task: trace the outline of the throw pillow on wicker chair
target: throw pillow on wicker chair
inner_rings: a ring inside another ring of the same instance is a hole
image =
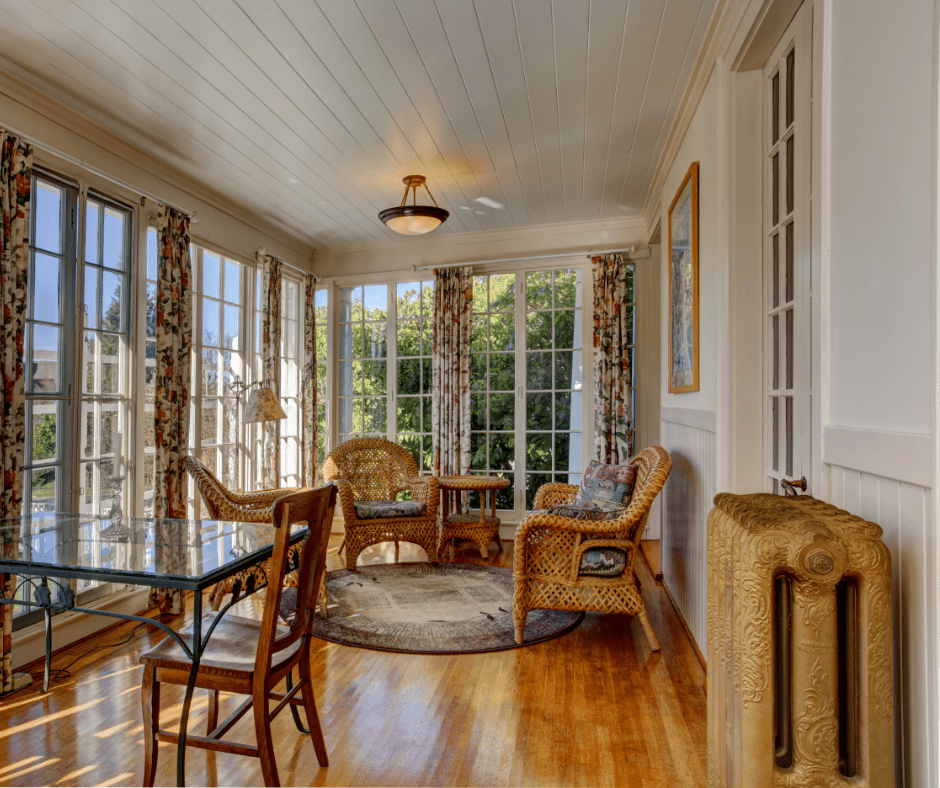
[[[592,460],[583,474],[580,487],[573,503],[580,506],[592,506],[599,509],[618,509],[629,504],[636,481],[638,469],[636,465],[615,465],[603,464],[596,460]]]
[[[611,577],[620,575],[625,570],[626,560],[626,554],[624,550],[614,547],[603,547],[587,549],[582,557],[578,572],[579,576],[590,576]]]

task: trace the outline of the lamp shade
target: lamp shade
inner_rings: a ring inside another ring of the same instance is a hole
[[[406,189],[400,205],[383,210],[379,214],[379,219],[395,232],[405,235],[413,236],[425,234],[435,229],[445,222],[449,216],[449,212],[437,205],[427,186],[425,176],[410,175],[403,178]],[[422,185],[435,205],[417,205],[417,189]],[[406,205],[409,188],[412,192],[414,205]]]
[[[243,423],[247,424],[264,422],[286,418],[286,414],[280,405],[271,388],[267,387],[260,387],[251,391],[248,398]]]
[[[379,214],[379,218],[391,229],[401,234],[413,236],[428,233],[440,226],[449,217],[449,212],[436,206],[418,205],[403,206],[386,209]]]

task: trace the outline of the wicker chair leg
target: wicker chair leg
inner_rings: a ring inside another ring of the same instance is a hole
[[[354,553],[349,544],[347,544],[345,558],[346,570],[355,572],[359,553],[358,549]]]
[[[661,651],[660,643],[654,630],[645,607],[641,602],[641,606],[637,616],[650,643],[651,651]]]

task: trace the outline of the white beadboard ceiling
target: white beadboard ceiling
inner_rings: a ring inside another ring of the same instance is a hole
[[[435,233],[455,233],[637,215],[709,24],[716,0],[231,0],[1,0],[0,7],[1,54],[62,100],[146,153],[319,248],[401,239],[377,220],[377,212],[401,201],[404,175],[424,174],[437,201],[451,212],[451,219]]]

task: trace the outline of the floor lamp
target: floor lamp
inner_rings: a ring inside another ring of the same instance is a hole
[[[286,414],[270,387],[262,385],[262,381],[256,381],[252,383],[245,383],[236,375],[228,388],[237,395],[240,405],[243,394],[249,392],[242,420],[242,424],[262,423],[286,418]]]

